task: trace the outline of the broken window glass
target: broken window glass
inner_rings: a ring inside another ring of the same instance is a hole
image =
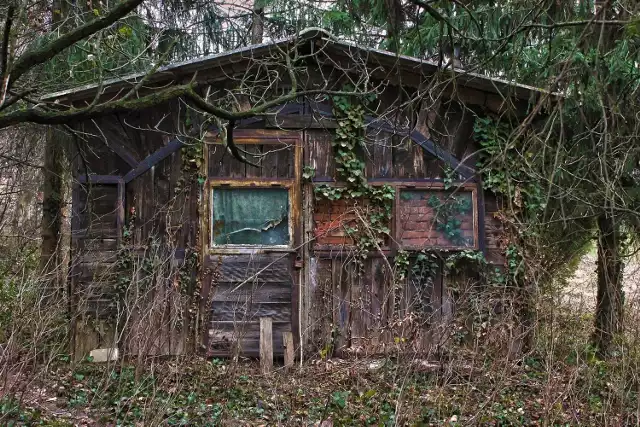
[[[214,188],[213,193],[213,213],[212,217],[213,245],[233,244],[240,245],[288,245],[290,241],[289,230],[289,201],[288,190],[284,188]]]

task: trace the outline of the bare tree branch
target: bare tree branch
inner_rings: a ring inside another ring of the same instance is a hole
[[[48,125],[65,124],[75,120],[79,120],[95,118],[104,115],[115,113],[128,112],[156,105],[187,94],[192,90],[190,85],[181,85],[168,88],[156,93],[151,94],[134,100],[123,100],[111,101],[106,103],[79,109],[71,108],[65,111],[50,111],[37,108],[32,108],[25,110],[17,110],[0,116],[0,129],[27,122]]]

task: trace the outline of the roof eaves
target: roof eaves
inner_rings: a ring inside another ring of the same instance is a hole
[[[533,94],[549,94],[555,96],[559,94],[551,93],[544,89],[506,80],[468,71],[463,69],[456,68],[446,70],[458,79],[463,84],[480,90],[487,91],[503,95],[514,94],[521,99],[527,99]],[[333,38],[323,38],[324,41],[329,42],[336,46],[341,46],[348,49],[355,49],[359,51],[364,51],[382,58],[395,61],[406,69],[414,68],[428,74],[433,73],[441,69],[436,62],[424,59],[399,54],[379,49],[362,47],[351,43]]]
[[[185,75],[205,68],[220,65],[222,61],[232,62],[236,59],[248,58],[249,53],[254,56],[269,52],[273,47],[281,47],[296,41],[312,39],[328,33],[320,29],[310,27],[296,35],[281,39],[247,46],[207,56],[169,64],[158,69],[153,75],[148,78],[148,82],[152,83],[165,80],[169,80],[177,75]],[[60,100],[64,98],[81,98],[92,94],[97,89],[103,86],[103,90],[116,91],[125,87],[129,87],[138,82],[148,74],[140,71],[120,78],[110,79],[101,83],[93,83],[44,95],[41,99],[47,101]]]
[[[373,55],[386,60],[393,61],[406,70],[428,74],[438,71],[440,67],[433,61],[398,54],[378,49],[359,46],[346,41],[340,40],[321,28],[308,28],[296,35],[281,39],[248,46],[200,58],[173,63],[160,68],[151,76],[147,77],[147,83],[165,82],[200,70],[247,58],[257,56],[268,53],[273,47],[281,47],[296,41],[316,39],[325,41],[337,48],[348,49],[355,49],[361,54]],[[514,95],[519,99],[528,99],[533,94],[550,94],[546,90],[534,87],[459,69],[448,71],[464,85],[485,91],[499,94],[503,96]],[[93,95],[98,88],[102,87],[103,92],[114,92],[130,87],[146,77],[148,73],[134,73],[125,77],[107,80],[101,84],[94,83],[45,95],[41,99],[45,101],[50,101],[68,99],[79,99]],[[554,92],[551,96],[558,96]]]

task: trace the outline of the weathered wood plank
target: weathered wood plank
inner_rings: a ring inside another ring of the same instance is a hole
[[[222,144],[212,143],[207,143],[208,161],[208,177],[220,177],[224,176],[224,161],[226,160],[226,156],[227,152],[225,148]]]
[[[393,149],[392,151],[393,140],[390,134],[382,132],[370,132],[368,138],[369,151],[371,152],[372,159],[366,165],[367,176],[371,178],[391,178],[393,175]]]
[[[207,355],[211,357],[229,357],[234,355],[236,351],[241,355],[249,357],[259,357],[259,321],[251,322],[210,322],[208,330],[208,345]],[[272,322],[273,330],[273,343],[274,355],[282,357],[284,348],[283,337],[283,332],[291,332],[291,325],[287,322],[276,322]]]
[[[276,321],[291,321],[291,302],[268,302],[264,301],[258,302],[246,302],[238,301],[236,302],[226,301],[224,302],[214,302],[212,305],[211,317],[213,321],[236,321],[243,322],[256,320],[261,317],[269,317]]]
[[[267,374],[271,372],[273,368],[273,342],[272,323],[272,319],[268,317],[260,317],[260,365],[262,374]]]
[[[351,300],[350,295],[351,285],[354,274],[354,266],[352,262],[336,257],[333,261],[333,300],[334,326],[338,328],[338,335],[335,339],[335,350],[342,350],[349,344],[350,338],[350,321],[351,309],[350,304]]]
[[[350,276],[350,344],[350,348],[361,348],[365,341],[366,328],[364,319],[366,310],[364,306],[364,301],[363,278],[356,274],[355,269]],[[365,260],[365,269],[367,264],[371,260]]]
[[[275,157],[276,168],[276,172],[275,176],[278,178],[294,178],[295,176],[294,169],[295,171],[294,162],[294,146],[287,146],[285,147],[280,147],[269,155]]]
[[[133,169],[126,174],[123,178],[126,184],[147,172],[150,169],[164,159],[180,149],[183,145],[182,141],[175,139],[170,142],[166,145],[144,159]]]
[[[289,369],[293,368],[295,355],[294,341],[293,332],[283,332],[284,361],[285,368]]]
[[[243,177],[250,178],[257,178],[262,176],[264,171],[264,161],[267,156],[263,155],[263,146],[260,144],[248,145],[248,144],[243,147],[247,154],[244,154],[245,158],[250,162],[259,165],[259,168],[248,164],[245,165]]]
[[[246,280],[252,280],[256,279],[260,282],[277,282],[279,283],[292,282],[291,275],[291,263],[287,256],[277,255],[244,256],[240,255],[229,255],[223,256],[220,271],[220,282],[242,282]],[[212,260],[209,256],[206,264],[217,263],[217,260]]]
[[[308,327],[309,343],[312,351],[316,352],[320,352],[330,344],[331,336],[331,325],[333,322],[333,316],[332,267],[332,259],[325,259],[311,258],[310,263],[310,281],[309,285],[310,299],[310,309]]]
[[[393,148],[393,177],[402,179],[411,178],[416,178],[414,171],[414,155],[411,141],[406,139],[401,141],[394,141]]]
[[[381,334],[382,329],[387,326],[389,318],[389,294],[389,283],[386,264],[381,258],[372,258],[371,263],[372,278],[371,285],[371,306],[372,324],[370,332],[370,345],[375,348],[382,343],[384,337]]]
[[[307,133],[307,145],[309,154],[305,164],[315,169],[315,179],[325,180],[334,178],[335,174],[335,161],[333,155],[331,143],[333,136],[328,131],[320,130],[309,130]]]
[[[261,169],[257,172],[259,172],[258,176],[265,178],[278,178],[278,156],[280,147],[267,145],[260,145],[262,154],[261,161]]]
[[[97,118],[92,120],[100,137],[96,137],[131,167],[133,168],[137,166],[139,161],[134,154],[129,149],[129,147],[135,146],[129,138],[117,115],[110,115]]]
[[[337,128],[337,123],[335,119],[318,115],[313,115],[310,114],[306,115],[296,115],[282,116],[280,115],[275,117],[271,116],[267,117],[265,125],[269,128],[290,129],[332,129]]]
[[[270,282],[256,283],[252,281],[238,287],[238,282],[218,282],[212,300],[214,302],[257,302],[261,301],[268,302],[279,302],[286,303],[291,301],[291,282]]]

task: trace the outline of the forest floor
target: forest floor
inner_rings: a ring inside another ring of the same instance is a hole
[[[35,374],[29,374],[28,367],[23,367],[23,373],[13,373],[0,389],[0,425],[98,426],[144,426],[167,425],[198,426],[392,426],[396,425],[517,426],[635,426],[640,424],[640,345],[623,347],[630,351],[605,362],[596,358],[588,346],[595,295],[595,254],[587,254],[561,298],[555,330],[545,331],[536,348],[525,357],[515,360],[466,347],[440,354],[438,363],[405,357],[401,359],[394,357],[343,360],[337,359],[311,361],[289,373],[279,366],[272,374],[262,376],[255,361],[241,360],[237,363],[216,359],[185,358],[145,363],[137,373],[135,363],[109,366],[85,362],[73,365],[60,361]],[[625,270],[627,301],[637,309],[639,300],[640,263],[633,262]],[[630,339],[639,339],[637,331]]]
[[[637,426],[637,398],[624,398],[625,405],[616,400],[625,394],[610,388],[606,372],[594,373],[592,367],[567,363],[552,369],[535,357],[524,361],[510,362],[490,366],[458,367],[454,365],[410,364],[388,359],[360,361],[335,360],[305,367],[291,374],[279,369],[271,375],[261,375],[256,364],[248,361],[232,366],[220,361],[184,360],[156,364],[153,373],[148,372],[135,381],[132,366],[108,369],[104,366],[85,364],[71,369],[60,367],[51,370],[48,377],[40,380],[14,401],[3,399],[1,410],[5,421],[0,425],[11,425],[8,420],[17,421],[16,425],[85,426],[150,426],[154,425],[211,426],[390,426],[399,425],[520,426],[529,425],[570,426]]]

